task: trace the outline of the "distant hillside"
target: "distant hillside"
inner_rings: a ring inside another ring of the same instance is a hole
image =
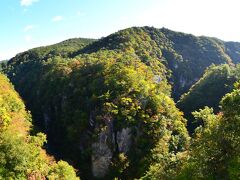
[[[7,60],[2,60],[4,61],[0,61],[0,71],[1,71],[7,67]]]
[[[229,55],[233,62],[234,63],[236,64],[240,62],[240,43],[238,42],[226,42],[224,43],[225,45],[225,50],[228,55]]]
[[[207,68],[203,76],[190,88],[189,92],[182,95],[180,99],[177,103],[177,107],[184,112],[185,116],[188,120],[188,128],[192,133],[194,130],[200,123],[193,122],[194,120],[192,113],[197,110],[202,109],[206,106],[213,108],[215,113],[218,113],[220,109],[219,104],[224,95],[232,91],[234,87],[234,83],[239,80],[240,80],[240,76],[239,65],[236,67],[230,67],[227,64],[223,65],[219,65],[217,66],[213,65]]]
[[[65,41],[52,45],[35,48],[25,52],[19,54],[15,57],[10,60],[11,62],[9,63],[18,65],[16,64],[22,63],[26,61],[43,61],[56,56],[62,57],[64,58],[72,56],[72,55],[74,52],[79,50],[89,44],[97,40],[92,39],[80,38],[79,38],[75,38],[73,39],[65,40]]]
[[[173,31],[164,28],[160,29],[149,27],[135,27],[120,31],[99,40],[79,39],[68,40],[51,46],[36,48],[17,55],[9,61],[3,71],[7,74],[33,114],[34,128],[44,130],[48,136],[48,144],[49,150],[59,157],[66,159],[82,172],[81,178],[90,179],[98,178],[103,179],[112,179],[116,177],[123,179],[141,178],[146,173],[157,158],[161,165],[161,173],[170,172],[173,164],[178,165],[183,160],[187,158],[187,150],[189,146],[189,137],[186,127],[186,120],[183,115],[176,107],[172,97],[177,100],[203,75],[206,68],[213,64],[219,65],[224,64],[229,68],[239,61],[240,56],[237,52],[239,43],[227,43],[216,38],[200,37]]]

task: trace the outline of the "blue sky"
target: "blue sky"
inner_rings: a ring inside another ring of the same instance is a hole
[[[0,5],[0,60],[10,58],[18,53],[34,47],[51,44],[70,38],[78,37],[99,38],[110,34],[121,29],[133,26],[145,26],[143,25],[153,26],[158,28],[165,27],[173,30],[200,35],[214,36],[224,40],[240,41],[240,27],[239,22],[240,12],[239,10],[240,4],[239,0],[1,0]]]

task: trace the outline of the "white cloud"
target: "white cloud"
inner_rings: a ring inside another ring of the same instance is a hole
[[[32,42],[32,36],[28,35],[25,36],[25,41],[28,43]]]
[[[61,16],[56,16],[52,18],[52,22],[58,22],[63,20],[63,17]]]
[[[27,32],[36,28],[36,26],[34,25],[28,25],[24,28],[24,32]]]
[[[33,4],[35,2],[40,1],[38,0],[21,0],[20,2],[21,6],[29,6]]]

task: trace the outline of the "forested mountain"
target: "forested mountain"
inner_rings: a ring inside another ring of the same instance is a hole
[[[158,59],[149,57],[149,63],[148,67],[134,52],[119,52],[103,50],[98,52],[89,54],[81,54],[71,59],[57,56],[50,59],[39,61],[35,61],[31,59],[27,60],[19,65],[15,66],[13,62],[18,62],[19,58],[10,60],[8,73],[17,88],[31,110],[36,124],[43,128],[46,132],[48,136],[50,145],[55,153],[64,158],[74,162],[76,167],[79,167],[85,178],[92,178],[91,176],[106,178],[122,177],[126,178],[141,177],[151,162],[151,150],[159,143],[165,142],[171,147],[166,147],[162,153],[173,154],[184,151],[187,147],[189,138],[185,125],[185,120],[175,106],[173,100],[169,97],[170,93],[170,87],[167,81],[165,73],[166,69]],[[139,169],[135,168],[137,165]]]
[[[223,143],[219,140],[213,140],[226,131],[226,142],[232,145],[227,133],[227,122],[221,122],[232,117],[231,113],[214,115],[212,109],[208,108],[195,113],[191,117],[191,112],[207,106],[213,107],[215,112],[224,111],[230,106],[227,99],[233,96],[237,99],[237,85],[233,94],[227,95],[222,102],[223,109],[218,109],[218,103],[225,94],[233,90],[233,84],[239,79],[238,72],[239,68],[234,65],[240,61],[240,44],[233,42],[225,42],[215,38],[205,37],[199,37],[169,30],[165,28],[159,29],[151,27],[135,27],[120,31],[99,40],[83,39],[72,39],[51,46],[36,48],[19,54],[10,60],[3,67],[3,71],[10,79],[32,113],[34,128],[34,132],[43,131],[48,135],[48,152],[71,163],[75,168],[79,169],[81,178],[86,179],[112,179],[116,177],[122,179],[132,179],[136,178],[149,179],[174,179],[191,177],[190,172],[200,178],[218,178],[223,172],[225,177],[236,175],[232,165],[226,165],[222,162],[215,163],[216,167],[221,164],[224,172],[210,171],[215,174],[203,174],[204,170],[200,167],[211,167],[212,161],[202,162],[198,153],[210,159],[211,149],[205,152],[206,148],[212,148],[214,152]],[[238,163],[237,148],[228,163]],[[194,117],[200,122],[196,132],[194,133]],[[220,123],[223,132],[217,131],[210,136],[208,133],[214,131]],[[214,154],[216,158],[227,150],[222,149]],[[194,134],[191,139],[186,128],[188,123],[189,132]],[[216,142],[216,144],[205,145],[210,137],[210,143]],[[178,104],[179,110],[174,104],[179,100]],[[202,146],[196,147],[201,142]],[[184,111],[185,117],[180,110]],[[238,115],[235,111],[236,119]]]
[[[188,34],[172,31],[165,28],[159,29],[148,27],[141,28],[132,28],[121,31],[95,42],[84,48],[77,53],[90,53],[105,49],[119,51],[134,51],[135,54],[141,58],[143,62],[148,63],[148,57],[154,57],[158,59],[171,71],[172,75],[169,81],[173,83],[173,95],[174,99],[178,99],[184,93],[202,76],[205,69],[212,64],[222,64],[226,63],[230,65],[233,63],[238,63],[240,60],[240,55],[236,49],[239,45],[239,43],[221,41],[215,38],[203,37],[198,37]]]

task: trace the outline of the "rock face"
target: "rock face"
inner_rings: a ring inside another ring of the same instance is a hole
[[[121,152],[125,154],[129,151],[131,144],[131,129],[129,128],[124,128],[120,131],[115,132],[115,134],[112,130],[113,125],[110,121],[105,130],[101,132],[99,134],[97,142],[96,142],[92,144],[92,157],[91,155],[92,163],[92,173],[94,177],[98,178],[102,178],[108,173],[110,164],[113,156],[114,152]]]
[[[107,174],[111,160],[113,154],[111,149],[109,148],[107,142],[109,134],[105,131],[100,133],[98,142],[92,144],[92,151],[93,149],[92,158],[92,170],[93,176],[100,178],[104,177]]]
[[[119,152],[122,152],[126,154],[129,150],[131,145],[131,129],[129,128],[124,128],[119,132],[117,134],[117,140],[118,148]]]

